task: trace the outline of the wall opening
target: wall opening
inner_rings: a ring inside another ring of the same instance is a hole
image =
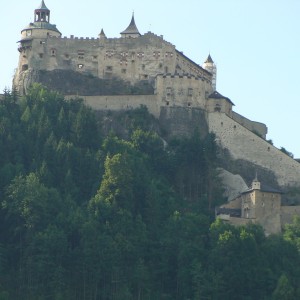
[[[22,64],[22,71],[24,71],[28,70],[28,64],[24,64],[23,66]]]

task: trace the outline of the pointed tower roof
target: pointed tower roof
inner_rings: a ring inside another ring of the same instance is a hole
[[[104,32],[103,28],[102,28],[100,33],[99,36],[100,40],[102,38],[107,38]]]
[[[214,61],[212,59],[210,54],[209,54],[205,62],[203,63],[214,63]]]
[[[120,33],[122,37],[138,37],[142,35],[140,34],[138,29],[135,23],[134,14],[133,12],[131,21],[129,25],[125,30]]]
[[[49,10],[46,6],[44,2],[44,0],[42,0],[40,6],[36,9],[41,10]]]

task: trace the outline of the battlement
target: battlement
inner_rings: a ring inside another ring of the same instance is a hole
[[[73,39],[78,40],[78,39],[83,40],[99,40],[99,38],[91,37],[75,37],[74,35],[70,35],[70,37],[65,36],[61,37],[63,36],[54,37],[56,36],[51,36],[51,38],[63,39],[66,40],[68,39],[73,40]]]

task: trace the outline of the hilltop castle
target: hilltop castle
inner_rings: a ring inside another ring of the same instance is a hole
[[[217,71],[216,66],[210,55],[201,66],[187,57],[172,44],[151,32],[141,34],[138,29],[133,14],[129,26],[121,32],[119,38],[108,38],[102,29],[97,38],[79,38],[72,35],[68,38],[63,36],[56,26],[50,23],[50,11],[42,0],[39,7],[34,10],[34,21],[22,30],[18,49],[20,53],[18,67],[14,76],[13,85],[21,95],[26,94],[28,88],[32,82],[40,82],[51,88],[59,91],[68,98],[78,97],[83,98],[86,104],[97,110],[103,111],[108,110],[113,111],[133,109],[142,105],[146,105],[149,111],[158,119],[173,123],[187,131],[183,124],[188,123],[201,127],[199,124],[205,124],[208,132],[213,132],[216,136],[216,141],[232,160],[245,162],[254,168],[266,170],[272,174],[277,186],[286,189],[300,186],[300,164],[292,158],[282,152],[266,141],[267,128],[265,124],[252,121],[232,110],[234,105],[230,99],[221,95],[216,89],[216,83]]]

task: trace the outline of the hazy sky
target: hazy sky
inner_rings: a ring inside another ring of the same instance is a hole
[[[96,0],[75,1],[67,0],[45,0],[47,7],[51,10],[50,23],[56,24],[63,36],[97,37],[102,27],[108,37],[120,37],[119,33],[129,25],[132,13],[134,10],[136,24],[141,34],[150,31],[159,35],[163,35],[165,40],[175,45],[175,47],[201,66],[209,52],[217,65],[217,91],[231,99],[235,105],[234,110],[248,118],[266,124],[269,131],[267,138],[273,140],[275,147],[284,147],[296,156],[300,158],[300,140],[298,136],[300,127],[300,99],[298,89],[300,82],[300,0],[185,0],[153,0],[149,1],[135,0],[116,0],[112,1]],[[20,30],[33,20],[33,11],[40,5],[41,0],[8,0],[1,7],[0,29],[2,37],[0,51],[1,62],[0,83],[0,92],[6,87],[11,87],[12,77],[18,61],[17,41],[20,37]]]

